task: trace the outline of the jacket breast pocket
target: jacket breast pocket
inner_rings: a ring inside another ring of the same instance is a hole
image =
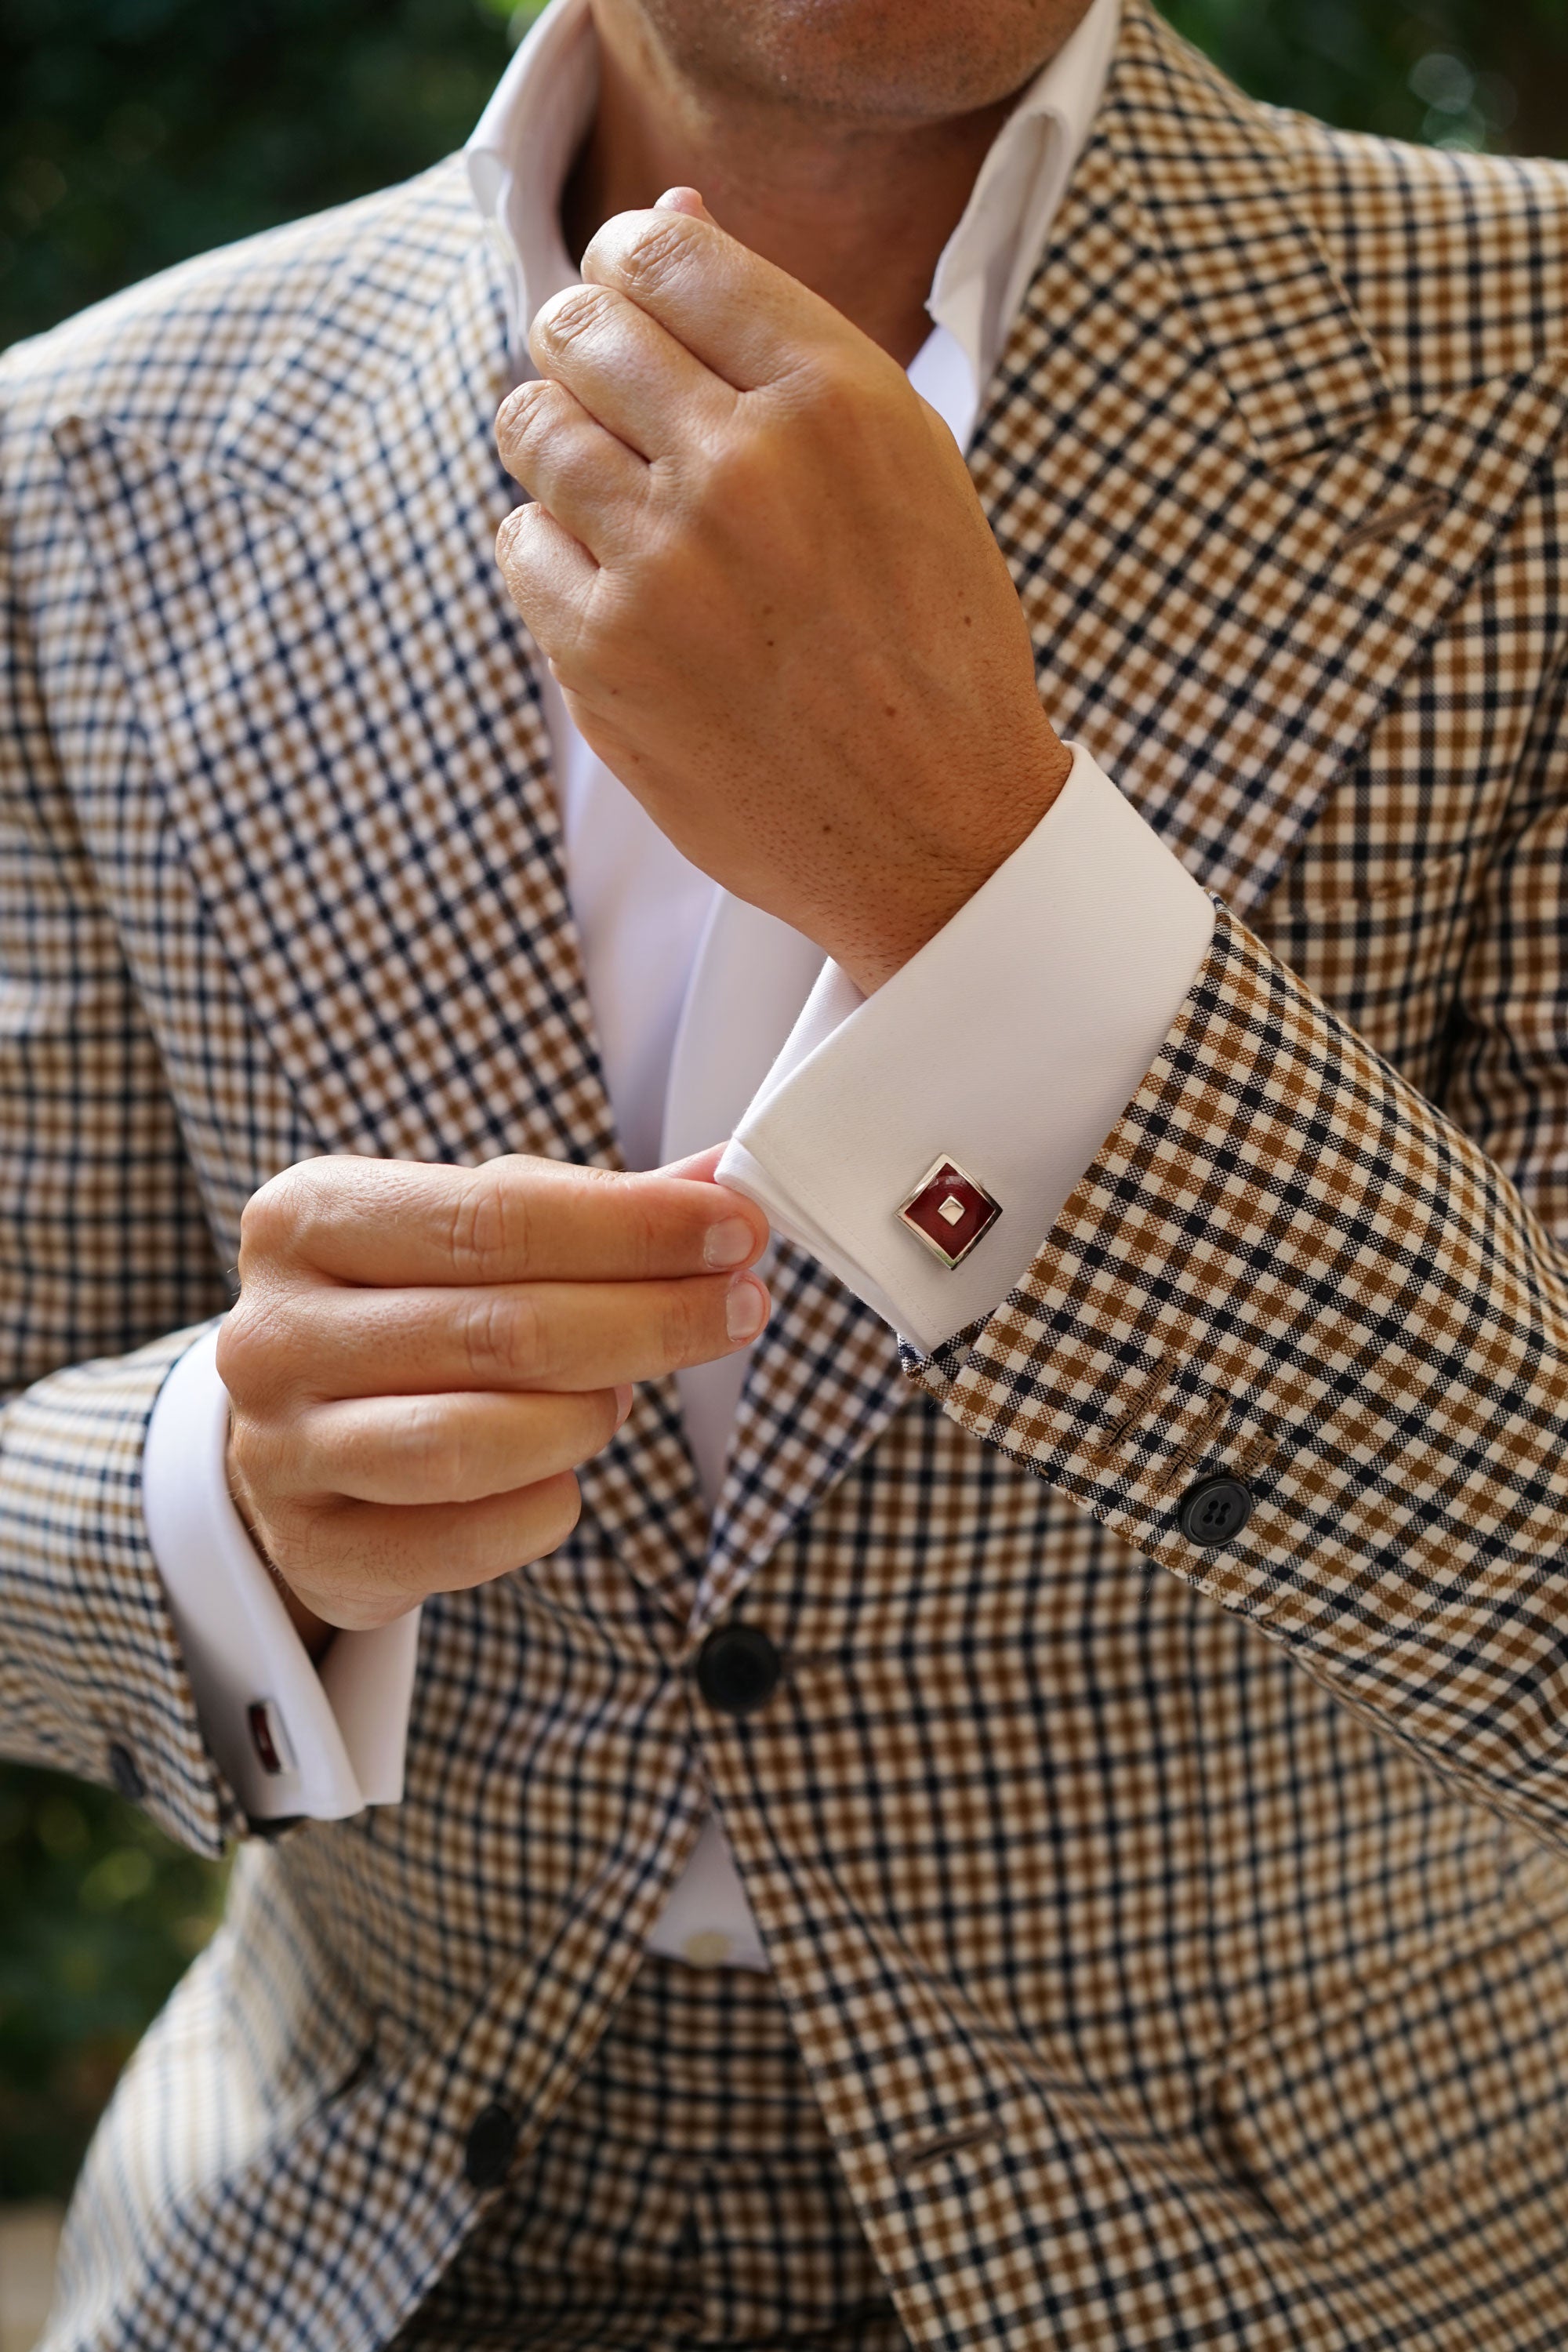
[[[1489,2281],[1491,2296],[1552,2275],[1563,2340],[1568,2341],[1568,1921],[1526,1921],[1518,1935],[1449,1960],[1438,1970],[1372,1997],[1331,2020],[1261,2037],[1237,2053],[1219,2084],[1217,2124],[1241,2179],[1290,2235],[1341,2268],[1389,2281],[1398,2277],[1411,2313],[1429,2293],[1452,2301]]]

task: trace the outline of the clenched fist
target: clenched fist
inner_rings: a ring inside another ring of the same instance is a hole
[[[681,851],[722,885],[815,940],[867,991],[877,986],[945,923],[1039,822],[1071,766],[1039,705],[1029,635],[1011,580],[953,439],[894,361],[824,300],[723,233],[683,190],[650,211],[618,215],[591,242],[581,285],[543,306],[530,336],[541,379],[518,387],[499,412],[502,460],[534,498],[502,524],[497,552],[512,597],[558,677],[577,728]]]
[[[477,1585],[552,1550],[574,1528],[580,1505],[574,1467],[599,1452],[626,1416],[634,1382],[730,1354],[756,1337],[768,1315],[767,1293],[749,1268],[768,1241],[763,1213],[738,1195],[690,1173],[614,1174],[516,1156],[472,1169],[332,1157],[300,1163],[255,1194],[242,1219],[239,1298],[220,1334],[217,1368],[231,1398],[230,1483],[243,1517],[282,1579],[297,1625],[318,1654],[334,1627],[374,1627],[400,1615],[430,1592]]]

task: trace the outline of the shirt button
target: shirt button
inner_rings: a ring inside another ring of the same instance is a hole
[[[764,1704],[772,1696],[783,1675],[782,1659],[773,1643],[758,1626],[740,1623],[719,1627],[707,1637],[697,1657],[696,1678],[700,1694],[715,1710],[737,1717],[744,1717]]]
[[[110,1744],[108,1750],[108,1763],[112,1784],[121,1797],[132,1802],[140,1802],[146,1796],[146,1786],[143,1775],[130,1747],[117,1741]]]
[[[504,2179],[516,2149],[519,2134],[516,2119],[505,2106],[494,2102],[482,2109],[473,2121],[466,2137],[464,2168],[466,2177],[472,2187],[481,2190],[496,2187]]]
[[[721,1967],[730,1960],[732,1940],[727,1933],[716,1930],[696,1932],[686,1938],[681,1948],[683,1960],[688,1964],[698,1969]]]
[[[1182,1533],[1194,1544],[1205,1549],[1223,1547],[1242,1530],[1250,1514],[1254,1499],[1249,1487],[1236,1478],[1222,1475],[1205,1478],[1190,1489],[1178,1509],[1178,1524]]]

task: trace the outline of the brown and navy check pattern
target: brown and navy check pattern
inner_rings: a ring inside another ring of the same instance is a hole
[[[645,1962],[580,2077],[436,2292],[395,2340],[398,2352],[682,2352],[690,2346],[773,2352],[907,2352],[907,2342],[860,2229],[786,2016],[770,1979],[738,1969],[696,1969],[653,1957]]]
[[[711,1801],[738,1853],[819,2115],[900,2326],[922,2352],[1553,2352],[1568,2336],[1568,1686],[1563,1666],[1568,1198],[1567,518],[1568,175],[1559,167],[1388,148],[1249,105],[1131,0],[1108,99],[977,428],[971,463],[1034,631],[1043,697],[1227,908],[1183,1018],[1017,1292],[988,1323],[908,1376],[883,1326],[799,1250],[784,1248],[711,1529],[668,1396],[653,1389],[586,1481],[583,1525],[554,1557],[428,1612],[403,1806],[241,1846],[227,1922],[135,2057],[84,2176],[49,2352],[358,2352],[494,2284],[523,2191],[468,2185],[464,2135],[490,2103],[518,2118],[517,2184],[575,2117],[653,1919]],[[530,647],[496,583],[489,541],[509,498],[488,434],[507,367],[499,289],[458,168],[176,273],[11,356],[0,372],[7,589],[0,1013],[0,1242],[5,1260],[1,1706],[10,1752],[142,1786],[154,1816],[206,1852],[243,1825],[205,1755],[141,1527],[136,1464],[151,1400],[186,1329],[221,1309],[243,1200],[279,1166],[321,1150],[472,1161],[510,1149],[610,1163],[616,1151],[574,938]],[[738,1724],[707,1711],[686,1668],[724,1615],[765,1628],[787,1664],[775,1697]],[[1182,1495],[1212,1470],[1247,1477],[1258,1502],[1229,1549],[1200,1553],[1176,1529]]]

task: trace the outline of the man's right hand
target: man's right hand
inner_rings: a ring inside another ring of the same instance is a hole
[[[633,1383],[736,1352],[762,1330],[768,1294],[749,1268],[768,1241],[763,1213],[734,1192],[683,1174],[617,1174],[516,1156],[472,1169],[339,1157],[301,1161],[255,1193],[241,1220],[240,1297],[220,1332],[217,1364],[232,1404],[228,1476],[237,1507],[282,1580],[296,1624],[316,1655],[337,1628],[369,1629],[394,1620],[432,1592],[474,1586],[551,1552],[574,1528],[581,1504],[574,1469],[602,1449],[630,1411]]]

